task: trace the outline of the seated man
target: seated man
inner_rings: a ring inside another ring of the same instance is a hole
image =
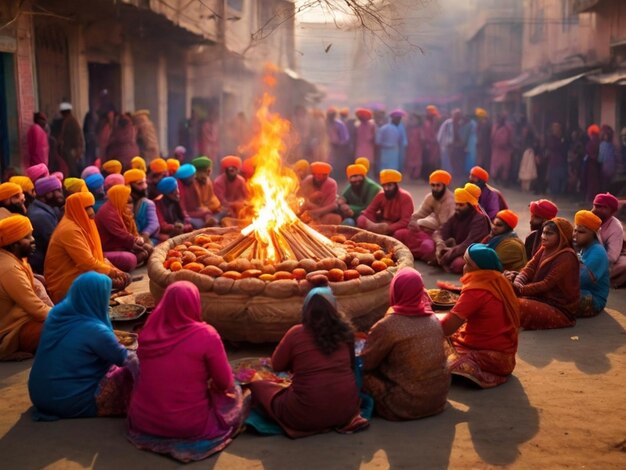
[[[26,174],[31,180],[34,184],[39,179],[45,177],[50,176],[49,170],[47,165],[43,163],[41,163],[28,167],[25,172]]]
[[[107,200],[96,215],[95,220],[101,240],[104,256],[116,267],[122,271],[129,272],[133,270],[138,266],[146,262],[152,251],[152,246],[139,235],[134,219],[134,215],[129,207],[132,202],[130,187],[123,185],[114,185],[107,193]]]
[[[166,160],[162,158],[155,158],[149,165],[150,171],[147,176],[148,193],[148,197],[154,200],[159,194],[157,187],[158,183],[165,177],[168,176],[168,166]]]
[[[529,206],[530,214],[530,224],[531,232],[526,238],[524,243],[525,247],[527,260],[530,260],[541,247],[541,237],[542,227],[545,221],[553,219],[558,213],[558,207],[552,202],[546,199],[541,199],[537,201],[532,201]]]
[[[211,225],[215,225],[215,220],[213,219],[211,210],[200,201],[198,189],[197,188],[195,175],[197,171],[194,165],[188,163],[181,165],[174,176],[179,180],[179,186],[181,201],[181,205],[190,218],[191,225],[196,229]]]
[[[25,204],[25,197],[20,186],[14,183],[8,182],[0,184],[0,220],[14,214],[26,215],[27,211]]]
[[[25,206],[28,210],[28,208],[35,198],[35,192],[34,185],[30,178],[26,176],[14,176],[9,179],[9,182],[14,183],[21,187],[23,193],[25,197]]]
[[[0,221],[0,360],[23,359],[35,353],[44,323],[51,305],[44,302],[35,290],[33,273],[25,259],[34,251],[34,239],[32,235],[32,227],[28,218],[21,215],[12,215]]]
[[[396,237],[409,248],[416,259],[428,262],[434,260],[435,246],[432,235],[437,230],[454,214],[455,205],[453,193],[448,188],[452,178],[450,174],[443,170],[435,170],[429,177],[431,192],[426,195],[420,207],[412,216],[407,228],[398,231]]]
[[[524,245],[517,235],[514,230],[517,225],[519,218],[513,211],[507,210],[502,210],[497,213],[492,224],[491,233],[482,240],[482,243],[495,250],[505,271],[519,271],[524,267],[527,261],[525,249]]]
[[[33,234],[35,241],[35,249],[28,259],[34,272],[38,274],[43,274],[44,266],[44,262],[50,239],[60,219],[60,210],[63,206],[65,202],[60,180],[53,176],[48,176],[37,180],[35,186],[37,197],[28,210],[28,216],[33,227]]]
[[[224,215],[224,212],[222,211],[221,204],[214,191],[213,183],[210,178],[212,170],[213,161],[205,156],[201,156],[192,160],[192,164],[196,169],[194,185],[198,194],[199,204],[204,207],[206,207],[211,211],[212,217],[218,223]]]
[[[613,215],[617,212],[619,205],[617,198],[609,193],[595,195],[592,212],[602,220],[602,224],[599,230],[599,236],[608,255],[611,285],[616,289],[626,284],[626,256],[624,240],[624,231],[622,223]]]
[[[323,162],[313,162],[310,166],[311,174],[302,181],[299,192],[299,195],[304,198],[304,202],[301,207],[301,219],[306,223],[312,222],[319,224],[323,224],[336,225],[341,223],[341,217],[337,212],[337,182],[329,176],[333,168],[330,164]]]
[[[366,176],[367,172],[367,168],[360,164],[353,164],[346,167],[346,172],[349,182],[338,200],[339,210],[344,219],[341,223],[345,225],[356,226],[356,221],[363,211],[367,208],[374,198],[381,190],[382,187]]]
[[[598,231],[602,223],[601,219],[590,211],[582,210],[575,213],[575,225],[573,235],[574,244],[579,253],[580,262],[580,302],[575,317],[590,317],[598,314],[605,308],[609,292],[609,263],[606,251],[598,239]]]
[[[435,243],[435,257],[438,264],[446,271],[458,274],[462,272],[465,264],[464,255],[465,251],[471,244],[480,242],[490,231],[490,219],[480,210],[478,200],[480,196],[480,188],[471,183],[467,183],[463,188],[457,188],[454,193],[455,203],[455,213],[433,236]]]
[[[157,216],[159,221],[160,231],[158,237],[159,241],[164,241],[172,237],[185,233],[191,232],[193,229],[188,216],[180,204],[180,194],[177,182],[174,177],[165,177],[158,183],[157,188],[161,195],[155,199],[155,203],[157,210]]]
[[[226,212],[228,217],[236,219],[240,217],[244,208],[247,204],[249,197],[249,192],[244,178],[239,174],[242,164],[241,158],[234,156],[225,156],[221,162],[221,166],[223,173],[216,178],[213,184],[214,192],[222,207]]]
[[[399,184],[402,180],[402,175],[399,171],[391,169],[381,170],[379,180],[384,191],[378,193],[372,202],[357,220],[358,227],[366,230],[385,235],[396,236],[397,232],[407,227],[414,209],[413,201],[410,193],[400,188]]]
[[[132,169],[124,172],[124,182],[131,188],[131,196],[133,203],[133,213],[138,232],[147,244],[151,244],[156,243],[160,227],[159,224],[155,203],[147,197],[147,186],[146,175],[143,170],[136,169]]]
[[[469,182],[474,184],[481,189],[481,196],[479,200],[479,204],[492,221],[495,216],[496,213],[501,210],[508,209],[508,206],[501,192],[487,184],[489,177],[489,172],[478,166],[476,166],[471,169],[469,177]]]
[[[309,174],[310,165],[308,161],[304,159],[301,159],[292,164],[292,168],[296,175],[301,183]]]

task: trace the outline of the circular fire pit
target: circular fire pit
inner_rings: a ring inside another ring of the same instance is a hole
[[[163,265],[172,249],[201,234],[218,235],[239,233],[239,228],[207,228],[173,238],[155,248],[148,265],[151,292],[156,299],[160,299],[166,287],[175,281],[186,280],[195,284],[200,290],[204,320],[216,328],[223,338],[231,341],[268,342],[278,342],[288,329],[301,321],[301,310],[305,294],[316,285],[310,280],[294,278],[265,280],[255,277],[238,279],[222,276],[215,277],[186,269],[172,271]],[[334,282],[332,273],[328,274],[330,287],[336,296],[339,308],[353,323],[358,330],[366,330],[383,315],[388,307],[388,287],[395,273],[402,267],[413,266],[413,258],[408,248],[394,238],[379,235],[356,228],[344,226],[322,226],[317,228],[324,236],[331,237],[342,236],[358,244],[378,244],[385,253],[392,253],[396,263],[383,268],[379,272],[363,270],[364,274],[352,279]]]

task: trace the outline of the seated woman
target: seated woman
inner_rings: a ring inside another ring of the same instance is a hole
[[[374,399],[376,412],[386,420],[405,420],[422,418],[442,412],[446,404],[450,383],[450,376],[446,363],[446,357],[444,351],[444,336],[439,322],[433,313],[420,273],[412,268],[402,268],[393,279],[390,288],[390,308],[386,315],[370,329],[361,358],[363,362],[363,387]]]
[[[575,317],[590,317],[598,314],[605,308],[609,292],[609,261],[606,251],[598,238],[598,231],[603,221],[591,211],[582,210],[575,213],[575,224],[573,239],[581,260],[580,269],[580,302]]]
[[[559,216],[544,223],[541,236],[541,247],[520,273],[510,272],[504,273],[513,284],[513,288],[520,301],[520,325],[526,329],[548,329],[575,326],[575,312],[578,307],[580,292],[579,261],[573,247],[573,228],[569,221]]]
[[[64,300],[50,311],[44,325],[40,342],[29,377],[28,386],[30,397],[36,409],[33,416],[35,420],[55,420],[61,418],[68,418],[125,415],[136,368],[136,359],[118,341],[113,331],[109,317],[109,300],[112,283],[108,276],[94,272],[88,272],[77,277]]]
[[[277,422],[289,437],[297,438],[346,426],[359,419],[359,396],[353,369],[353,330],[350,324],[337,309],[335,298],[328,287],[319,287],[311,290],[304,300],[301,324],[293,326],[284,336],[272,355],[272,367],[276,372],[289,371],[293,373],[291,385],[286,388],[269,381],[258,381],[250,384],[253,400],[273,419]]]
[[[471,244],[464,255],[465,261],[464,274],[461,280],[463,288],[458,301],[441,321],[444,333],[449,339],[448,364],[453,375],[458,375],[468,378],[483,388],[491,388],[505,383],[515,367],[515,357],[518,345],[518,335],[520,323],[519,303],[511,285],[502,273],[502,265],[495,251],[483,244]]]
[[[170,285],[139,335],[138,357],[140,362],[141,372],[132,395],[128,413],[128,439],[139,448],[171,456],[184,462],[202,459],[225,448],[238,433],[247,414],[249,400],[244,400],[239,387],[235,386],[231,369],[220,337],[215,329],[201,320],[201,304],[198,288],[189,282],[181,281]]]

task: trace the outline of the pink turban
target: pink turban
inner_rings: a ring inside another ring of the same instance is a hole
[[[44,177],[49,176],[49,172],[48,167],[43,163],[41,163],[30,167],[26,169],[26,175],[30,178],[33,183],[35,183],[37,179]]]

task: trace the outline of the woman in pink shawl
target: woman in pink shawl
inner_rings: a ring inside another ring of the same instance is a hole
[[[184,462],[202,459],[225,448],[238,432],[247,414],[249,400],[243,400],[240,388],[234,385],[232,373],[220,336],[213,327],[200,321],[201,306],[198,288],[190,282],[180,281],[169,286],[139,336],[138,356],[140,363],[140,376],[134,387],[128,412],[128,439],[139,448],[169,455]]]
[[[419,272],[412,268],[402,268],[392,280],[390,288],[390,308],[385,316],[371,327],[361,358],[363,362],[363,384],[365,391],[375,399],[375,411],[385,419],[396,421],[416,419],[440,413],[444,409],[450,384],[450,374],[446,364],[446,356],[444,352],[444,334],[439,322],[431,309],[430,300],[425,292],[422,278]]]

